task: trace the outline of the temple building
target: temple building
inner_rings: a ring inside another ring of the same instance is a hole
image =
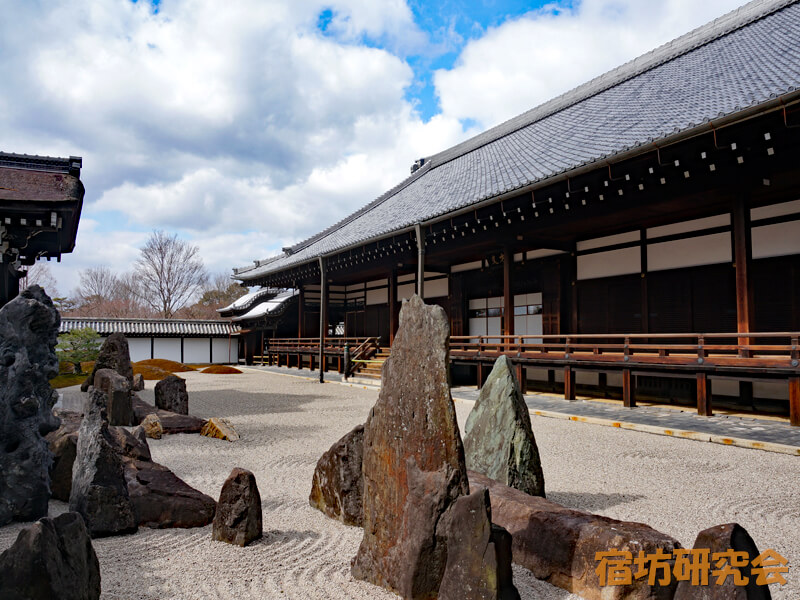
[[[25,276],[27,267],[32,265],[40,258],[61,260],[61,254],[73,252],[84,195],[84,187],[80,180],[82,161],[80,157],[61,158],[0,152],[0,263],[0,307],[13,298],[19,293],[19,280]]]
[[[712,413],[712,397],[746,407],[790,414],[792,424],[800,424],[800,99],[800,3],[786,0],[766,0],[747,5],[471,139],[414,163],[408,178],[347,218],[272,258],[234,269],[234,276],[246,285],[292,290],[291,318],[282,325],[252,319],[243,336],[247,360],[340,369],[344,343],[357,361],[368,361],[393,343],[401,300],[415,293],[444,308],[450,318],[452,380],[480,383],[500,352],[510,355],[527,386],[562,391],[573,399],[577,389],[620,397],[627,407],[644,397],[695,403],[700,414]],[[355,368],[369,371],[370,362],[355,362]]]

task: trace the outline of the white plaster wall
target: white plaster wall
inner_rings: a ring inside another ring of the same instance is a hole
[[[426,298],[442,297],[448,295],[448,278],[443,278],[431,281],[425,281],[424,294]]]
[[[763,258],[796,254],[800,254],[800,220],[751,228],[752,230],[752,248],[753,258]]]
[[[406,284],[398,285],[397,290],[397,297],[398,301],[406,299],[410,299],[416,291],[416,287],[415,283],[408,283]]]
[[[633,247],[579,256],[577,256],[577,280],[584,280],[636,273],[640,273],[641,269],[640,247]]]
[[[791,214],[800,213],[800,200],[796,200],[794,201],[787,202],[751,209],[751,219],[754,220],[786,215]]]
[[[675,223],[651,228],[646,230],[646,236],[648,239],[701,230],[717,227],[730,225],[730,213],[718,215],[710,217]]]
[[[657,271],[678,268],[731,262],[731,238],[729,232],[709,235],[648,245],[648,271]]]
[[[230,352],[229,349],[229,342],[228,338],[213,338],[212,357],[212,363],[237,363],[239,358],[238,353],[238,344],[236,339],[232,338],[230,342]]]
[[[184,363],[210,363],[210,345],[209,338],[184,338]]]
[[[373,305],[388,304],[388,289],[384,288],[384,289],[367,290],[366,295],[366,305]]]
[[[543,258],[546,257],[564,253],[564,251],[551,249],[538,249],[536,250],[528,251],[526,254],[526,258],[530,260],[531,259]]]
[[[712,394],[718,394],[727,396],[738,397],[739,395],[739,382],[737,381],[720,379],[711,379],[711,386]]]
[[[599,373],[576,371],[576,379],[575,377],[576,384],[588,385],[592,385],[596,386],[599,385]]]
[[[151,338],[147,338],[127,338],[131,360],[133,362],[137,362],[143,360],[151,359]],[[102,341],[106,341],[104,337]]]
[[[481,266],[481,261],[474,261],[474,262],[458,264],[451,267],[451,272],[454,273],[466,271],[479,269],[482,265]]]
[[[586,250],[604,247],[623,243],[632,242],[640,240],[640,231],[633,231],[620,234],[591,239],[577,242],[576,247],[578,251]]]
[[[180,362],[181,360],[181,346],[179,338],[154,338],[154,358],[165,359]]]
[[[487,335],[487,324],[485,318],[470,318],[469,321],[469,336]]]

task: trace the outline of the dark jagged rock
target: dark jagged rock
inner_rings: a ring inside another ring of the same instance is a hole
[[[449,386],[449,328],[446,314],[441,307],[425,305],[418,296],[413,296],[400,310],[400,324],[391,355],[384,365],[382,389],[365,425],[363,465],[364,489],[364,537],[351,567],[354,577],[391,589],[405,598],[435,597],[440,585],[447,557],[446,529],[452,502],[469,491],[463,451]]]
[[[247,470],[235,467],[224,483],[222,488],[213,522],[212,538],[217,541],[221,541],[240,546],[245,546],[253,541],[262,537],[262,522],[261,499],[254,474]]]
[[[70,498],[70,508],[83,516],[92,537],[135,532],[137,528],[133,507],[126,483],[122,459],[118,451],[118,444],[114,435],[110,432],[105,409],[105,395],[97,389],[90,394],[89,410],[80,427]]]
[[[334,444],[318,461],[313,477],[309,502],[311,506],[320,510],[328,516],[349,525],[363,526],[363,478],[362,469],[364,425],[359,425]]]
[[[454,506],[448,534],[448,553],[446,567],[438,595],[440,600],[461,600],[465,598],[472,600],[519,600],[520,596],[512,580],[511,536],[504,528],[491,524],[491,507],[488,489],[479,488],[470,494],[457,499]]]
[[[99,563],[83,520],[77,513],[67,512],[53,519],[44,518],[22,530],[14,544],[0,555],[0,598],[20,600],[98,600],[101,592],[101,583]]]
[[[132,401],[134,416],[134,422],[140,425],[148,415],[154,414],[158,417],[162,427],[162,433],[166,434],[181,433],[200,433],[205,425],[207,420],[189,415],[179,414],[165,410],[158,409],[144,401],[135,394]]]
[[[145,386],[145,381],[142,373],[137,373],[139,374],[134,374],[133,380],[132,391],[140,391],[144,390]]]
[[[155,386],[155,404],[157,408],[182,415],[188,415],[188,396],[185,380],[173,374],[172,374],[159,381]]]
[[[72,472],[77,450],[78,432],[82,418],[82,414],[66,411],[59,411],[58,415],[61,420],[61,426],[56,430],[47,434],[46,439],[53,457],[53,461],[50,470],[51,497],[68,503],[72,485]]]
[[[109,427],[109,432],[114,446],[118,453],[125,457],[140,460],[148,461],[152,460],[150,450],[142,429],[138,427],[132,431],[126,429],[121,427]]]
[[[710,576],[707,585],[691,585],[691,581],[681,581],[677,587],[674,600],[771,600],[771,595],[768,585],[756,585],[757,576],[751,573],[751,563],[759,554],[757,546],[746,530],[735,522],[716,526],[700,531],[692,549],[707,549],[709,553],[709,562],[717,568],[716,561],[713,560],[713,554],[729,551],[745,552],[747,556],[746,565],[739,567],[731,566],[731,570],[737,572],[739,576],[747,580],[747,585],[736,586],[733,574],[729,575],[722,584],[718,584],[715,576]]]
[[[125,458],[125,477],[136,520],[140,526],[155,528],[182,528],[201,527],[210,524],[214,517],[216,503],[212,498],[188,485],[166,467],[154,462],[129,458]]]
[[[127,426],[132,424],[133,418],[133,413],[131,399],[131,384],[126,378],[115,371],[110,369],[98,369],[94,376],[94,387],[104,393],[107,398],[107,412],[110,426]]]
[[[58,394],[49,386],[49,380],[58,374],[58,362],[54,349],[56,345],[60,318],[50,299],[39,286],[33,285],[0,309],[0,526],[14,520],[34,520],[46,515],[50,496],[49,473],[52,458],[44,435],[59,428],[59,420],[51,413]]]
[[[129,389],[133,387],[133,372],[131,363],[128,342],[122,333],[111,333],[103,343],[91,374],[87,378],[81,386],[81,390],[85,392],[94,384],[94,379],[95,375],[98,370],[107,368],[115,371],[127,379],[130,385]]]
[[[481,473],[494,480],[532,495],[545,497],[545,486],[539,453],[532,430],[529,412],[516,377],[506,356],[499,356],[466,422],[463,442],[467,469]]]
[[[596,553],[612,550],[630,551],[636,557],[640,550],[648,554],[661,550],[671,556],[674,549],[681,547],[677,540],[640,523],[620,521],[567,508],[543,498],[529,495],[470,471],[469,478],[471,485],[487,487],[491,496],[492,521],[505,529],[512,535],[513,562],[530,570],[535,577],[572,592],[588,600],[668,600],[672,598],[677,581],[672,580],[668,586],[649,585],[647,578],[636,580],[630,585],[600,587],[597,572]]]

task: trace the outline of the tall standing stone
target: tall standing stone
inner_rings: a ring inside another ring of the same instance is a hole
[[[48,473],[52,459],[44,435],[59,428],[59,421],[52,413],[52,408],[57,400],[57,393],[49,386],[49,379],[58,374],[58,360],[55,353],[60,317],[51,300],[39,286],[33,285],[0,309],[0,526],[14,520],[34,520],[46,515],[50,494]]]
[[[188,415],[188,393],[186,387],[186,381],[178,376],[172,374],[157,383],[154,388],[155,404],[157,408],[183,415]]]
[[[60,600],[98,600],[101,592],[101,581],[99,563],[85,525],[80,515],[68,511],[52,519],[44,518],[22,530],[14,544],[0,555],[0,599],[49,600],[56,598]]]
[[[545,497],[545,483],[539,453],[532,430],[530,416],[513,369],[507,357],[499,356],[466,422],[463,442],[467,468],[504,484],[532,495]]]
[[[94,378],[97,371],[105,368],[110,369],[115,371],[127,379],[129,383],[129,388],[133,388],[133,371],[130,359],[129,345],[124,335],[120,333],[111,333],[103,343],[91,374],[86,379],[81,386],[81,391],[88,391],[89,386],[94,385]]]
[[[212,539],[240,546],[245,546],[253,541],[262,537],[262,517],[261,500],[255,477],[251,471],[236,467],[232,471],[224,483],[220,495],[213,521]]]
[[[437,595],[447,561],[447,539],[451,508],[455,500],[469,491],[464,455],[449,385],[449,325],[442,307],[425,305],[418,296],[413,296],[400,310],[400,324],[391,355],[384,364],[381,391],[365,425],[363,459],[364,495],[364,536],[352,566],[353,576],[392,590],[406,598],[428,598]]]
[[[94,537],[136,532],[137,522],[126,482],[122,459],[118,451],[117,438],[110,432],[106,413],[104,393],[94,389],[90,397],[88,413],[84,418],[80,428],[69,503],[70,510],[78,512],[85,520],[90,533]]]
[[[133,418],[131,387],[127,379],[115,371],[108,369],[100,369],[95,373],[94,384],[95,388],[103,392],[107,399],[107,412],[110,426],[128,426],[132,424]]]

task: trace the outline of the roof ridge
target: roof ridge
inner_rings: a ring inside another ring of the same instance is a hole
[[[531,109],[447,149],[430,156],[426,162],[433,169],[511,134],[534,123],[586,100],[658,66],[675,59],[799,1],[797,0],[752,0],[746,4],[684,34]]]
[[[70,316],[62,316],[62,321],[74,320],[77,321],[98,321],[102,322],[121,321],[150,322],[158,322],[195,323],[227,323],[228,321],[224,319],[177,319],[155,318],[131,317],[92,317]]]

